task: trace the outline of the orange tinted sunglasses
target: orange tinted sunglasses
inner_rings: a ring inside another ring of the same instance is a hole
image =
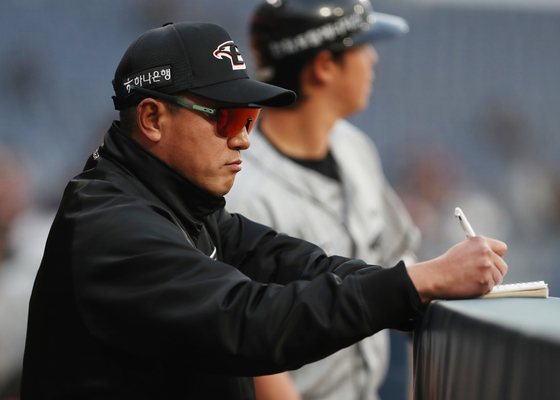
[[[217,117],[217,132],[221,137],[230,138],[235,136],[245,127],[248,133],[251,131],[262,107],[255,106],[247,107],[226,107],[214,109],[198,105],[183,99],[139,87],[134,85],[130,85],[130,89],[158,98],[173,102],[190,109],[203,112]]]

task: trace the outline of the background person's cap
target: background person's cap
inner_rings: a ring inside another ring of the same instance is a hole
[[[291,91],[250,79],[247,74],[245,62],[238,48],[224,29],[214,24],[198,22],[184,22],[186,23],[167,24],[162,27],[148,31],[134,41],[124,55],[116,71],[113,86],[115,93],[113,97],[115,109],[120,110],[128,106],[136,104],[148,96],[129,89],[131,84],[166,94],[170,94],[185,90],[217,101],[243,104],[248,103],[266,106],[287,106],[295,100],[295,94]]]
[[[252,44],[256,51],[258,67],[272,66],[285,59],[304,58],[323,50],[341,51],[360,44],[372,43],[406,34],[410,30],[407,22],[401,17],[374,12],[369,0],[262,0],[253,15],[250,29]]]

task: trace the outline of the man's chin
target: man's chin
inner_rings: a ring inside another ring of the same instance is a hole
[[[217,197],[222,197],[228,194],[231,190],[233,186],[234,180],[233,180],[229,183],[225,184],[218,188],[213,188],[212,190],[208,190],[211,194]]]

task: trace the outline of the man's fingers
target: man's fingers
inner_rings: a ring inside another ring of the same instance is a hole
[[[495,239],[485,238],[492,251],[502,258],[503,258],[507,250],[507,245],[503,242]]]
[[[494,264],[499,271],[501,273],[502,277],[507,273],[508,269],[507,263],[503,260],[502,256],[497,255],[499,254],[494,253],[493,260],[492,260]]]
[[[494,283],[492,284],[495,286],[501,284],[503,280],[503,274],[502,274],[500,269],[498,268],[492,268],[491,272]],[[502,259],[496,256],[496,258],[499,258],[500,260]]]
[[[506,273],[508,268],[505,262],[499,255],[495,253],[491,253],[491,261],[493,265],[491,272],[494,286],[501,284],[503,280],[503,277]]]

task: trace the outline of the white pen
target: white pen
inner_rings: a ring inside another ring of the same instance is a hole
[[[471,238],[475,236],[477,236],[476,235],[473,229],[469,223],[462,210],[458,207],[456,207],[455,210],[455,216],[459,221],[467,237],[467,238]]]

